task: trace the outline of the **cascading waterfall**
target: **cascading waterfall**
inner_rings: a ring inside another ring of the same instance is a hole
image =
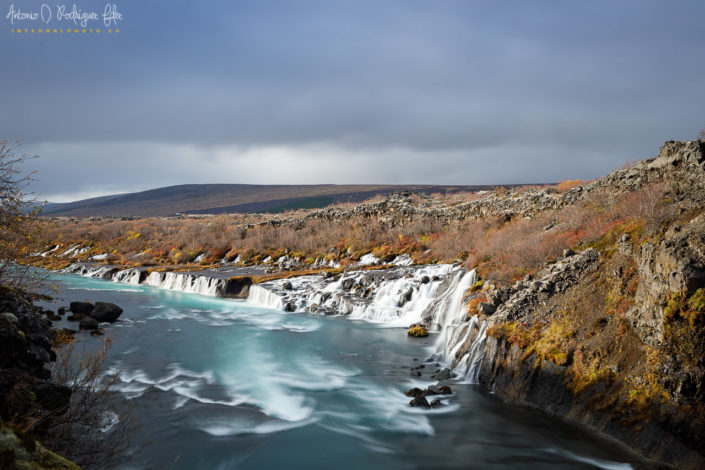
[[[137,285],[145,285],[189,293],[194,293],[211,296],[220,296],[225,286],[225,281],[220,278],[203,275],[198,275],[189,273],[161,272],[152,272],[147,275],[145,271],[133,268],[120,270],[110,266],[97,266],[78,263],[70,266],[63,271],[78,274],[88,277],[110,280],[116,282]]]
[[[433,350],[435,359],[457,372],[471,382],[475,382],[479,365],[484,357],[486,321],[473,317],[468,322],[463,300],[465,293],[478,280],[475,270],[469,271],[450,265],[439,265],[405,269],[401,267],[396,276],[378,274],[379,279],[369,279],[370,273],[366,271],[350,272],[334,281],[327,281],[320,276],[306,276],[285,280],[270,281],[251,287],[248,301],[278,309],[345,315],[352,319],[360,319],[384,324],[388,326],[408,326],[415,323],[426,323],[433,330],[440,331]],[[358,295],[367,289],[371,289],[371,296]]]
[[[442,288],[447,282],[450,275],[454,279],[460,277],[465,270],[449,265],[434,265],[419,267],[400,267],[394,270],[366,271],[355,271],[347,273],[336,280],[326,279],[322,276],[304,276],[288,279],[269,281],[250,287],[248,301],[279,309],[294,311],[346,315],[353,319],[359,319],[392,326],[405,326],[422,321],[431,304],[437,300],[440,292],[446,292],[448,288]]]
[[[432,324],[434,328],[440,328],[443,335],[446,331],[448,326],[464,321],[465,316],[465,312],[463,308],[463,298],[466,292],[477,280],[476,270],[473,270],[469,272],[459,271],[445,291],[436,299],[433,311],[430,316]]]
[[[477,282],[476,270],[472,270],[455,279],[448,290],[448,295],[442,300],[444,304],[435,316],[437,325],[441,328],[435,347],[434,357],[448,367],[453,369],[470,382],[476,382],[479,366],[485,354],[484,342],[487,325],[487,321],[472,317],[468,322],[467,315],[463,302],[464,295],[471,286]]]
[[[412,324],[423,323],[439,333],[433,352],[436,359],[459,373],[471,382],[476,381],[478,367],[484,357],[486,321],[474,317],[468,321],[463,303],[464,294],[478,280],[475,271],[466,272],[463,268],[452,265],[431,265],[427,266],[400,266],[391,270],[349,272],[334,280],[319,275],[301,276],[264,282],[250,286],[248,301],[280,310],[342,315],[395,327],[407,327]],[[68,267],[65,271],[95,278],[136,285],[145,285],[184,292],[213,296],[222,296],[226,285],[226,280],[214,276],[177,272],[147,272],[135,268],[120,270],[115,267],[77,263]]]
[[[140,278],[142,274],[141,270],[135,269],[128,269],[122,270],[116,272],[112,279],[113,282],[118,282],[136,285],[140,284]]]
[[[248,298],[249,302],[267,306],[276,309],[283,309],[283,298],[272,291],[259,285],[254,285],[250,287]]]
[[[478,377],[480,366],[486,354],[485,342],[488,323],[486,320],[478,320],[478,317],[473,317],[466,330],[464,338],[458,342],[452,353],[456,355],[459,350],[470,341],[472,341],[459,359],[454,368],[464,374],[465,378],[472,383],[478,383]]]

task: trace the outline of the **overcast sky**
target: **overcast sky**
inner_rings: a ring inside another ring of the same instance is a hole
[[[22,140],[24,151],[42,156],[31,163],[40,173],[32,188],[47,200],[58,201],[186,183],[385,183],[486,184],[543,182],[601,176],[628,161],[654,156],[665,139],[693,139],[705,125],[705,3],[701,1],[551,1],[349,0],[231,1],[114,0],[122,17],[119,34],[13,34],[7,15],[12,4],[23,11],[39,11],[42,1],[17,0],[4,3],[0,79],[0,127],[3,140]],[[78,8],[103,13],[105,1],[75,0]]]

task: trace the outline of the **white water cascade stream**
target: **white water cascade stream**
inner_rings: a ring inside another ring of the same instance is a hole
[[[477,280],[476,273],[454,265],[444,264],[412,267],[402,266],[389,270],[371,271],[352,271],[344,274],[337,279],[328,279],[320,275],[303,276],[260,283],[250,286],[248,301],[280,310],[338,315],[381,324],[391,327],[407,327],[421,322],[439,333],[432,351],[434,358],[470,382],[476,382],[478,367],[484,357],[486,322],[473,317],[468,321],[463,300],[466,292]],[[74,264],[64,271],[133,285],[144,285],[211,296],[222,296],[227,282],[219,277],[183,272],[152,272],[148,274],[138,269],[119,269],[109,266]]]

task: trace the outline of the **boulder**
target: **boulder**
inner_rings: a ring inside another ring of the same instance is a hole
[[[94,304],[87,302],[83,302],[77,301],[70,303],[70,308],[71,312],[77,315],[86,315],[86,316],[90,315],[94,308]]]
[[[96,319],[89,317],[85,317],[80,320],[79,325],[79,329],[84,330],[97,330],[99,325],[98,321]]]
[[[450,378],[451,378],[451,373],[450,369],[446,368],[445,368],[432,376],[433,379],[439,381],[446,380]]]
[[[425,392],[421,389],[417,387],[414,387],[414,388],[407,390],[405,393],[406,396],[413,397],[424,396]]]
[[[413,398],[410,402],[410,406],[415,407],[430,408],[430,405],[427,400],[423,395],[421,395]]]
[[[477,309],[479,313],[483,315],[488,316],[492,315],[496,310],[495,306],[487,302],[482,302],[477,305]]]
[[[413,326],[407,332],[408,336],[421,337],[427,337],[429,334],[425,327],[421,326]]]
[[[285,281],[287,282],[283,283],[282,288],[286,290],[292,290],[293,288],[293,286],[291,282],[289,281]]]
[[[90,317],[100,322],[114,322],[123,312],[122,308],[113,303],[101,302],[97,302],[94,307],[92,312],[90,313]]]
[[[17,325],[18,323],[18,319],[13,313],[9,312],[2,312],[4,313],[0,313],[0,320],[10,324]]]
[[[447,395],[452,394],[452,392],[451,387],[450,387],[446,385],[430,385],[427,390],[427,394],[432,395]]]
[[[411,300],[413,295],[413,289],[409,288],[407,291],[402,294],[400,301],[400,307]]]

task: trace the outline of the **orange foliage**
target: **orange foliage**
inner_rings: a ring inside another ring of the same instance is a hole
[[[582,184],[583,182],[582,180],[578,179],[574,180],[567,180],[559,182],[556,188],[559,192],[565,192],[569,190]]]

